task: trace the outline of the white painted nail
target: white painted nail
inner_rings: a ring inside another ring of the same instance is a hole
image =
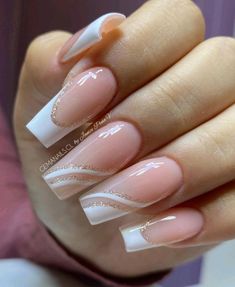
[[[118,13],[109,13],[100,17],[94,21],[85,28],[80,32],[76,33],[75,35],[71,37],[62,49],[61,56],[61,60],[64,62],[69,60],[73,57],[83,52],[89,48],[96,43],[102,40],[104,34],[108,33],[115,28],[122,22],[126,19],[125,15]]]
[[[124,242],[126,251],[129,252],[134,252],[136,251],[148,249],[153,247],[153,245],[146,240],[145,239],[143,236],[141,231],[142,227],[141,225],[127,228],[120,228],[120,231],[122,235]]]

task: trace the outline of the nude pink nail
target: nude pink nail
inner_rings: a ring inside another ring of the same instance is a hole
[[[87,193],[80,197],[80,201],[83,209],[91,224],[97,224],[120,217],[137,210],[151,205],[170,195],[178,190],[182,184],[182,171],[178,164],[172,159],[165,157],[160,157],[142,161],[122,171],[96,186]]]
[[[131,252],[150,248],[163,246],[167,246],[184,241],[184,240],[192,238],[200,232],[202,228],[204,223],[204,219],[202,215],[199,211],[189,208],[176,208],[167,211],[147,221],[133,226],[119,228],[124,239],[126,250],[127,252]]]
[[[138,130],[131,124],[123,121],[118,121],[110,123],[96,131],[89,136],[43,175],[44,179],[50,187],[60,199],[65,199],[77,193],[86,188],[99,182],[112,175],[122,168],[132,159],[136,156],[140,148],[141,142],[141,137]]]
[[[67,134],[80,126],[94,117],[103,110],[112,99],[116,92],[117,86],[115,78],[110,70],[104,67],[96,67],[79,74],[66,84],[63,88],[39,113],[27,124],[27,128],[47,147],[49,147]]]

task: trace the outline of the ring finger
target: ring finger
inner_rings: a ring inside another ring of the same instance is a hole
[[[196,48],[182,60],[160,77],[130,96],[115,108],[111,113],[111,122],[89,136],[53,167],[44,174],[44,178],[49,185],[59,198],[63,199],[72,195],[91,185],[100,181],[111,175],[137,159],[144,156],[199,125],[233,104],[235,96],[235,85],[233,77],[235,70],[235,60],[234,53],[229,53],[234,47],[234,40],[225,38],[218,38],[205,42]],[[179,186],[180,179],[172,186],[165,187],[164,196]],[[172,178],[180,172],[177,166],[169,162],[167,163],[172,166]],[[217,58],[223,46],[224,53],[223,58]]]

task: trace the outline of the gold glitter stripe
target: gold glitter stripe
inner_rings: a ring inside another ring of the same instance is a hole
[[[49,184],[53,184],[63,182],[74,180],[78,182],[80,184],[87,184],[91,183],[89,184],[97,183],[97,180],[82,180],[80,177],[76,176],[72,175],[74,176],[55,177],[57,178],[49,180],[48,181]]]
[[[53,122],[55,124],[60,127],[68,127],[71,125],[67,125],[66,123],[64,123],[57,121],[57,120],[56,116],[59,105],[60,105],[61,99],[64,95],[69,89],[72,86],[73,82],[71,81],[67,83],[61,90],[58,97],[57,98],[54,103],[52,108],[51,115],[51,119]]]
[[[130,212],[136,210],[135,208],[130,207],[123,204],[116,203],[115,201],[111,201],[107,202],[102,200],[98,201],[94,201],[89,203],[83,204],[83,208],[87,208],[102,207],[110,207],[121,210],[121,211]]]
[[[107,190],[102,192],[105,193],[118,196],[119,197],[133,202],[138,203],[146,204],[150,202],[149,201],[145,201],[138,199],[135,198],[135,199],[131,196],[125,193],[120,193],[116,191],[112,190]]]
[[[140,232],[144,239],[148,242],[153,245],[156,245],[156,243],[151,240],[150,239],[150,235],[149,237],[148,230],[149,226],[151,226],[151,223],[152,219],[148,220],[147,222],[140,226]]]
[[[138,208],[134,207],[132,207],[124,203],[121,203],[109,198],[99,197],[95,198],[82,199],[82,207],[85,208],[93,207],[104,206],[111,207],[126,211],[131,212],[138,210]]]
[[[97,169],[93,167],[90,165],[81,165],[69,163],[62,166],[58,166],[50,168],[49,170],[44,173],[44,177],[45,176],[59,170],[67,169],[69,168],[77,170],[77,169],[86,170],[90,170],[95,172],[108,173],[106,174],[110,175],[116,172],[112,170]]]
[[[74,83],[71,81],[70,81],[63,87],[53,105],[51,113],[51,119],[54,124],[60,127],[65,128],[70,128],[75,127],[79,125],[83,125],[84,124],[94,117],[95,114],[94,113],[87,117],[82,119],[81,121],[77,121],[71,124],[69,124],[65,122],[58,121],[57,116],[58,109],[61,103],[61,99]]]

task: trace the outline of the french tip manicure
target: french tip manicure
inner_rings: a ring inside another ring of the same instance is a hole
[[[137,230],[133,230],[130,228],[119,228],[119,230],[121,233],[123,239],[126,252],[131,253],[131,252],[135,252],[141,250],[143,250],[151,248],[150,244],[145,240],[141,234],[137,228]]]
[[[115,95],[116,91],[116,80],[109,69],[101,67],[96,67],[79,74],[66,84],[34,117],[26,126],[29,130],[45,147],[49,147],[74,130],[82,125],[102,111]]]
[[[119,170],[135,156],[139,149],[141,141],[141,137],[138,131],[132,124],[126,122],[118,121],[116,122],[111,122],[95,131],[77,146],[75,147],[59,161],[42,175],[48,185],[58,196],[73,195],[93,185],[94,185],[112,175]],[[95,202],[89,200],[88,204],[91,210],[85,209],[90,218],[91,224],[97,224],[102,221],[105,221],[103,215],[105,210],[107,216],[108,209],[105,209],[97,215],[97,209],[94,208]],[[84,195],[82,198],[82,205],[84,209],[86,207]]]
[[[53,99],[49,101],[47,105],[44,106],[34,117],[26,126],[26,127],[42,144],[44,147],[48,148],[69,133],[74,129],[74,127],[62,128],[56,125],[51,121],[51,117],[50,116],[53,109],[53,106],[56,99],[58,95],[56,95]]]
[[[149,220],[133,226],[119,228],[122,235],[127,252],[131,252],[138,251],[146,249],[159,247],[163,246],[167,247],[174,245],[175,243],[180,244],[182,241],[182,247],[184,241],[193,237],[197,235],[201,230],[204,224],[204,220],[202,214],[198,211],[191,208],[172,208],[171,210],[164,212]]]
[[[176,162],[166,157],[159,157],[145,160],[123,170],[112,177],[104,181],[100,184],[94,187],[87,193],[82,196],[81,200],[82,206],[89,220],[97,224],[102,222],[109,221],[149,206],[170,195],[177,191],[182,184],[182,173],[180,168]]]
[[[35,117],[26,125],[26,127],[38,140],[44,147],[48,148],[52,145],[57,141],[57,138],[52,138],[50,129],[51,128],[49,124],[46,126],[40,122],[39,118]],[[51,130],[54,130],[55,127],[54,126]]]
[[[68,40],[62,49],[59,57],[61,62],[65,62],[85,51],[95,44],[102,40],[104,34],[109,32],[114,29],[122,22],[126,19],[125,15],[118,13],[109,13],[100,17],[87,26],[87,27],[80,32],[77,33]]]

